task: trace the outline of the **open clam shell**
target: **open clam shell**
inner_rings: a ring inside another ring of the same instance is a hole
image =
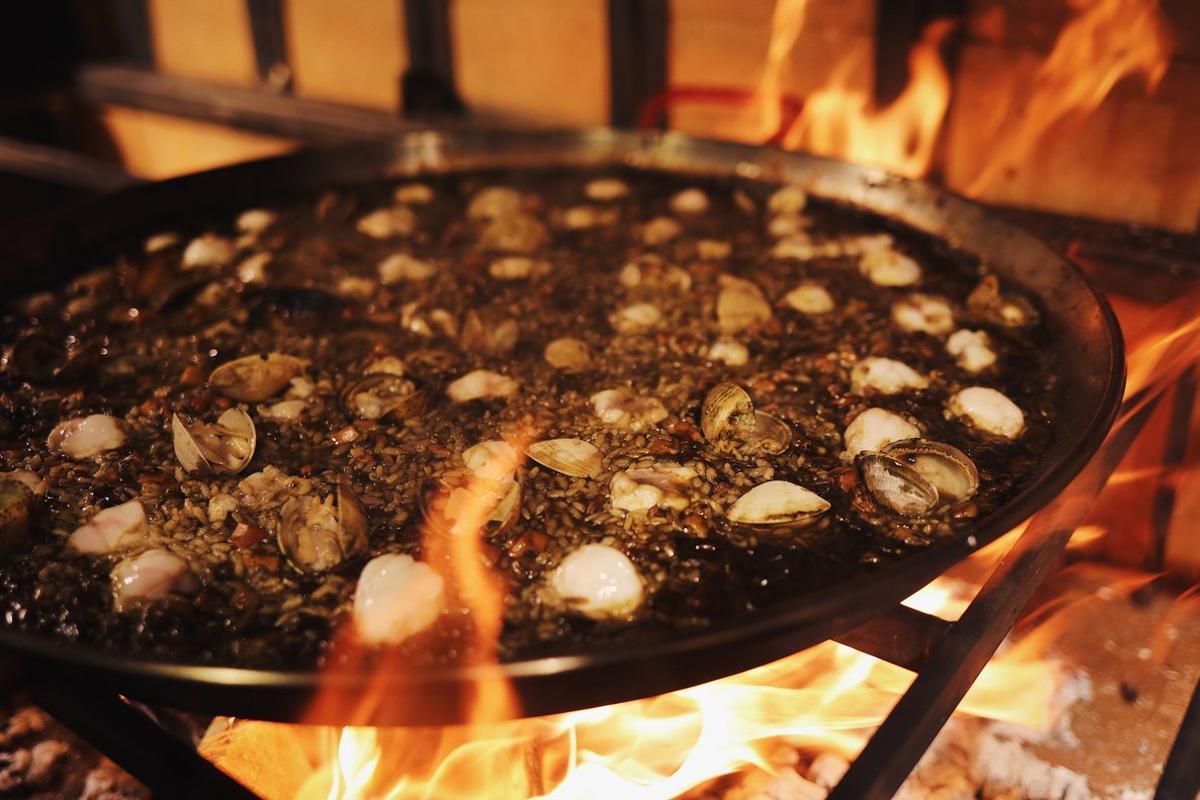
[[[471,503],[481,503],[487,505],[482,522],[489,533],[498,533],[509,529],[519,520],[523,490],[520,481],[501,482],[476,479],[468,484],[447,490],[443,487],[433,487],[422,495],[421,506],[425,518],[437,530],[444,533],[451,532],[464,516]]]
[[[230,475],[239,473],[249,464],[254,455],[257,441],[255,424],[247,412],[239,407],[224,411],[215,424],[197,423],[188,426],[177,413],[172,416],[172,426],[174,450],[181,465],[190,473],[208,473]]]
[[[553,470],[572,477],[596,478],[602,468],[602,455],[597,447],[581,439],[561,438],[536,442],[530,445],[527,451],[528,456],[536,462]]]
[[[947,444],[923,439],[907,439],[892,443],[883,448],[881,452],[898,460],[910,467],[935,488],[941,501],[953,504],[967,500],[978,491],[980,479],[977,467],[963,452]]]
[[[776,455],[785,451],[792,443],[793,435],[791,427],[782,419],[766,412],[755,411],[755,428],[746,443],[746,449],[751,452],[769,455]]]
[[[732,383],[722,383],[713,387],[706,396],[701,412],[701,429],[706,439],[713,443],[730,439],[745,441],[753,436],[757,423],[753,402],[750,396],[742,387]]]
[[[731,522],[759,526],[802,527],[813,523],[831,507],[830,503],[813,492],[797,484],[780,480],[772,480],[756,486],[740,496],[728,510],[727,517]]]
[[[225,396],[243,402],[257,402],[267,399],[281,390],[304,369],[305,362],[297,357],[274,352],[263,355],[252,355],[228,361],[214,369],[209,379],[209,386]]]
[[[277,540],[281,552],[299,570],[309,573],[325,572],[365,552],[368,543],[366,514],[357,496],[345,482],[339,482],[335,496],[323,500],[311,495],[290,498],[283,504]]]
[[[426,394],[415,380],[389,373],[370,373],[348,384],[341,394],[341,403],[346,412],[353,417],[376,420],[391,417],[400,419],[418,415],[425,409],[427,402]]]
[[[901,515],[914,517],[923,515],[933,509],[938,503],[938,492],[936,487],[910,466],[891,456],[875,452],[863,452],[857,456],[856,461],[864,482],[873,498],[881,505]]]

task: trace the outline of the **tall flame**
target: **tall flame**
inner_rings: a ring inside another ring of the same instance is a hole
[[[939,20],[930,24],[909,55],[910,81],[900,96],[886,107],[877,108],[866,90],[851,88],[850,78],[856,65],[853,56],[845,58],[834,70],[828,85],[807,97],[801,114],[784,138],[784,146],[884,168],[909,177],[918,177],[928,172],[951,95],[950,79],[940,53],[943,42],[955,27],[949,21]]]
[[[1081,13],[1062,29],[1050,54],[1037,70],[1032,95],[1023,109],[1014,130],[1002,131],[994,154],[965,190],[968,195],[979,195],[1005,171],[1024,162],[1050,127],[1068,115],[1095,111],[1123,77],[1138,74],[1144,81],[1148,92],[1154,90],[1167,71],[1172,43],[1169,30],[1156,0],[1072,0]]]

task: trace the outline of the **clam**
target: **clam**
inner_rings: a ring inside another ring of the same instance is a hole
[[[511,396],[517,392],[519,385],[517,381],[507,376],[488,370],[476,369],[449,383],[446,388],[446,394],[453,403],[462,403],[480,399],[503,398]]]
[[[625,428],[635,432],[656,425],[668,416],[668,412],[662,402],[655,397],[639,395],[629,388],[623,387],[601,391],[591,395],[590,400],[597,416],[604,424]]]
[[[748,451],[770,455],[776,455],[785,451],[791,444],[793,436],[791,427],[782,419],[763,411],[756,411],[754,417],[756,426],[745,443],[745,447]]]
[[[549,241],[549,234],[545,226],[535,217],[525,214],[516,214],[509,216],[497,218],[488,223],[480,234],[479,243],[483,250],[513,254],[526,254],[533,253]]]
[[[1036,325],[1039,319],[1039,314],[1031,302],[1021,295],[1001,293],[998,277],[994,275],[985,275],[967,299],[967,308],[985,320],[1001,326],[1010,328],[1029,327]]]
[[[447,492],[440,492],[430,499],[426,508],[427,516],[435,527],[453,534],[468,532],[462,528],[474,524],[480,524],[490,532],[496,533],[509,529],[520,517],[522,490],[521,482],[515,480],[495,481],[479,478],[467,485],[454,488]]]
[[[997,356],[991,345],[991,339],[985,331],[974,331],[967,329],[960,329],[952,334],[947,338],[945,348],[948,353],[956,358],[956,362],[960,367],[969,372],[980,372],[993,365],[997,361]]]
[[[530,445],[527,452],[530,458],[536,462],[557,472],[573,477],[595,478],[602,470],[602,459],[600,451],[593,445],[583,440],[570,438],[561,438],[536,442]]]
[[[1026,430],[1026,424],[1023,412],[1013,401],[1000,392],[989,387],[977,386],[970,386],[959,391],[950,397],[946,405],[946,411],[949,416],[960,419],[978,430],[1007,439],[1016,439]]]
[[[19,377],[32,383],[46,385],[76,380],[84,376],[97,362],[101,349],[97,346],[77,345],[72,347],[63,342],[38,334],[27,334],[17,339],[13,344],[5,361],[7,368]]]
[[[68,419],[61,422],[53,428],[47,439],[47,446],[77,460],[92,458],[104,452],[122,447],[126,440],[126,427],[124,422],[112,416],[101,414],[93,414],[86,417]]]
[[[591,364],[591,355],[587,344],[579,339],[565,337],[554,340],[545,346],[544,353],[544,358],[553,368],[566,372],[578,372],[587,369]]]
[[[33,491],[22,481],[15,479],[2,479],[0,483],[0,555],[6,555],[20,549],[27,537],[30,517],[35,496]]]
[[[472,219],[490,220],[507,217],[519,213],[524,202],[522,195],[516,190],[508,187],[496,186],[489,186],[481,189],[473,196],[467,208],[467,216]]]
[[[190,473],[209,473],[231,475],[241,472],[253,458],[256,446],[256,427],[249,414],[241,408],[232,408],[225,411],[214,424],[197,423],[189,426],[175,413],[172,417],[172,429],[175,454],[186,471]]]
[[[625,616],[635,611],[642,602],[645,592],[642,579],[633,563],[620,551],[610,546],[598,544],[586,544],[567,555],[551,575],[550,586],[559,599],[574,610],[594,619],[602,619]]]
[[[365,565],[357,582],[353,603],[353,618],[360,637],[371,644],[396,644],[432,626],[445,606],[445,580],[425,563],[417,561],[408,555],[386,554],[374,558]]]
[[[459,336],[459,344],[465,351],[497,355],[502,355],[511,351],[517,344],[520,337],[520,328],[516,319],[500,316],[494,310],[488,309],[479,310],[471,309],[465,314]]]
[[[323,501],[312,495],[293,496],[283,504],[277,538],[280,550],[296,568],[309,573],[325,572],[364,552],[367,546],[367,524],[366,515],[360,501],[347,484],[339,482],[336,493],[336,506],[332,495]]]
[[[350,383],[341,393],[341,403],[347,413],[360,419],[379,420],[390,416],[399,419],[415,416],[425,408],[427,396],[413,380],[386,372],[375,372],[363,376]]]
[[[386,239],[410,235],[416,229],[417,223],[416,216],[412,210],[405,206],[395,206],[377,209],[363,216],[355,223],[358,231],[374,239]]]
[[[516,451],[508,442],[501,440],[487,440],[467,448],[462,454],[463,463],[476,478],[487,481],[500,482],[509,482],[513,479],[521,460]]]
[[[768,322],[772,317],[771,307],[758,287],[749,281],[733,278],[726,278],[717,298],[716,309],[718,324],[721,332],[727,334],[736,333]]]
[[[975,494],[979,487],[980,479],[978,469],[968,456],[953,446],[939,442],[923,439],[909,439],[891,443],[882,449],[882,453],[901,461],[918,473],[935,488],[941,501],[952,503],[957,503],[968,499]]]
[[[585,185],[585,194],[589,199],[603,201],[613,200],[627,195],[629,191],[628,185],[616,178],[607,177],[594,179]]]
[[[224,396],[243,402],[259,402],[268,398],[280,391],[305,368],[304,360],[290,355],[274,352],[263,355],[252,355],[228,361],[214,369],[209,379],[209,386]]]
[[[855,459],[864,482],[873,498],[880,504],[897,513],[907,516],[920,516],[931,510],[937,505],[939,497],[937,488],[914,468],[891,456],[875,452],[862,452]]]
[[[153,548],[133,557],[124,559],[114,566],[111,575],[113,590],[113,608],[119,613],[127,611],[147,602],[162,599],[172,593],[193,594],[199,590],[200,585],[188,562],[181,557],[161,548]]]
[[[772,480],[756,486],[739,497],[728,510],[727,517],[732,522],[750,525],[773,526],[804,526],[814,522],[831,507],[830,503],[806,488],[790,482],[779,480]]]
[[[742,387],[732,383],[722,383],[715,386],[708,392],[701,410],[701,428],[705,438],[714,443],[731,438],[739,441],[743,441],[753,436],[757,423],[753,402],[749,395]]]
[[[687,466],[669,462],[657,462],[646,468],[637,468],[616,472],[610,483],[610,496],[612,509],[634,512],[644,512],[656,507],[669,508],[680,511],[686,509],[690,503],[690,483],[698,477],[696,471]]]

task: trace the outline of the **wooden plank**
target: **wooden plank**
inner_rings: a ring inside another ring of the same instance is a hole
[[[607,124],[609,114],[609,69],[607,39],[607,3],[603,0],[510,0],[501,4],[488,0],[456,0],[451,7],[451,24],[457,85],[464,102],[471,110],[538,125],[574,125]]]
[[[178,175],[287,152],[297,145],[292,141],[235,129],[230,127],[128,108],[111,107],[104,110],[101,120],[121,154],[124,167],[134,175],[150,179],[164,179]]]
[[[402,0],[358,0],[348,3],[331,0],[286,0],[284,7],[284,26],[295,94],[301,97],[395,111],[400,105],[400,78],[408,63]]]
[[[243,86],[255,85],[259,80],[248,14],[244,0],[147,0],[157,68],[167,74]]]

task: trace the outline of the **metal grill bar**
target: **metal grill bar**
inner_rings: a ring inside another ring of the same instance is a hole
[[[937,735],[1015,622],[1019,614],[1061,556],[1073,532],[1108,479],[1163,397],[1165,387],[1143,400],[1133,399],[1101,451],[1052,505],[1035,515],[1018,541],[1000,561],[975,599],[930,655],[923,668],[828,798],[832,800],[886,800],[894,795]]]

